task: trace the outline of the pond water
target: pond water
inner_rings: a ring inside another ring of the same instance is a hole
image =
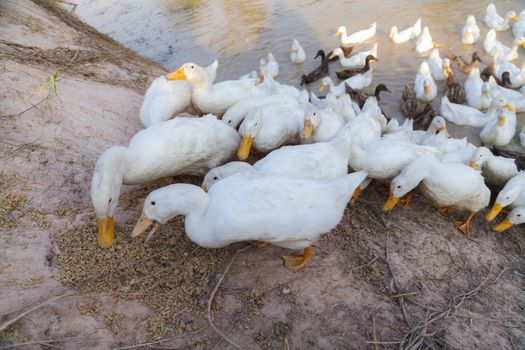
[[[421,58],[414,52],[415,40],[402,44],[394,44],[389,41],[388,36],[391,26],[397,25],[400,30],[412,25],[418,17],[422,17],[422,26],[428,25],[434,40],[441,45],[440,52],[443,58],[449,48],[467,59],[473,51],[479,51],[484,62],[491,62],[490,57],[484,53],[482,42],[488,30],[482,22],[488,1],[472,0],[455,1],[401,0],[392,1],[374,0],[334,0],[330,1],[268,0],[213,0],[77,0],[76,14],[84,21],[142,55],[156,61],[169,70],[174,70],[184,63],[190,61],[202,65],[207,65],[217,58],[220,63],[216,81],[236,78],[258,67],[260,59],[271,50],[281,67],[277,80],[298,86],[300,75],[315,68],[319,63],[312,59],[318,49],[330,50],[339,45],[339,38],[333,35],[340,25],[345,25],[349,33],[369,27],[372,22],[378,22],[376,37],[356,47],[354,52],[368,49],[377,41],[379,62],[374,64],[374,81],[370,89],[383,82],[391,89],[392,93],[384,95],[382,102],[383,109],[389,116],[401,118],[399,106],[403,86],[413,83]],[[473,47],[460,44],[459,34],[467,15],[476,15],[481,32],[481,39]],[[289,61],[289,49],[294,38],[300,41],[306,52],[307,60],[304,64],[296,66]],[[518,12],[525,7],[524,0],[496,1],[498,12],[503,15],[510,10]],[[452,136],[468,136],[475,142],[478,131],[465,128],[454,128]],[[497,32],[498,39],[510,47],[513,39],[511,32]],[[335,71],[341,69],[338,62],[330,66],[331,75],[335,77]],[[525,51],[520,47],[520,58],[512,63],[521,66]],[[438,110],[440,99],[439,95],[432,105]],[[523,112],[519,117],[520,127],[525,121]],[[439,91],[444,90],[444,82],[438,82]],[[458,72],[457,76],[463,81],[467,78]],[[311,86],[317,91],[318,83]]]

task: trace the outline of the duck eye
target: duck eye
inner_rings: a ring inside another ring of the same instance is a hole
[[[401,187],[401,185],[397,185],[397,188],[400,189]]]
[[[216,176],[212,179],[217,180],[219,178]]]
[[[151,205],[155,205],[157,203],[155,201],[151,201]]]
[[[192,64],[191,69],[194,69],[194,66]]]
[[[232,123],[232,120],[229,120],[228,123]]]
[[[108,202],[109,203],[111,203],[112,199],[111,197]]]

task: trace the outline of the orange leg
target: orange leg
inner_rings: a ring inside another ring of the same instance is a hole
[[[465,222],[457,221],[455,221],[456,226],[468,237],[469,235],[470,229],[469,231],[471,221],[476,213],[475,212],[471,212],[471,213]]]
[[[268,242],[260,241],[251,241],[250,244],[251,244],[255,247],[259,249],[264,248],[270,244]]]
[[[362,193],[362,191],[360,187],[357,187],[353,194],[351,199],[350,202],[351,205],[355,204],[355,203],[360,197]]]
[[[407,207],[411,201],[415,193],[415,190],[411,190],[405,197],[405,198],[400,200],[397,205],[403,209]]]
[[[436,208],[440,213],[448,217],[451,213],[450,212],[450,208],[446,207],[442,207],[440,208]]]
[[[304,268],[304,267],[309,260],[313,257],[314,253],[313,248],[310,246],[304,249],[303,255],[297,256],[282,256],[283,259],[286,267],[292,270],[298,270]]]

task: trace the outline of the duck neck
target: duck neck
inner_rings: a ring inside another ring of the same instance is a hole
[[[209,199],[207,194],[199,187],[192,185],[185,185],[184,194],[183,198],[180,196],[172,196],[172,202],[168,201],[167,206],[171,208],[176,215],[185,215],[185,227],[187,235],[192,241],[199,245],[205,245],[205,242],[208,241],[209,232],[206,228],[206,220],[204,220],[204,215],[208,206]]]
[[[413,162],[408,166],[407,166],[403,172],[406,177],[410,180],[410,190],[413,189],[419,185],[421,181],[428,177],[433,171],[436,160],[432,158],[428,157],[422,157]]]

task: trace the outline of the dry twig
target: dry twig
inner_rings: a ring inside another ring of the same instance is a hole
[[[211,308],[212,308],[213,300],[228,271],[235,260],[240,253],[254,247],[251,245],[238,249],[235,253],[226,267],[224,271],[212,292],[208,300],[207,307],[207,315],[208,321],[213,330],[227,342],[234,347],[240,350],[244,349],[234,341],[228,338],[213,322]]]

